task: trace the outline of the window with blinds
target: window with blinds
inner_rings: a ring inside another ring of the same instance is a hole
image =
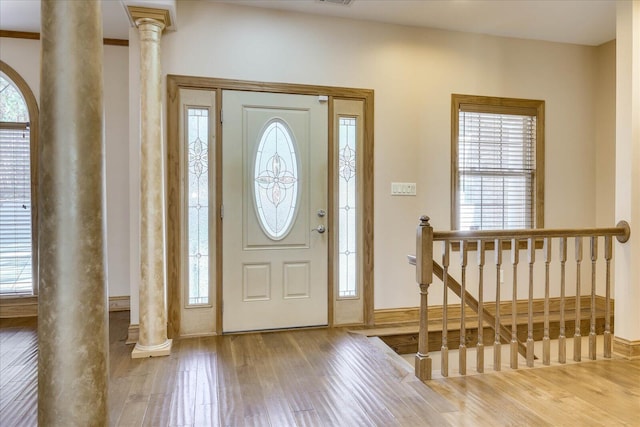
[[[30,154],[31,138],[28,122],[29,118],[27,105],[17,88],[4,76],[0,75],[0,294],[32,293],[33,286],[32,267],[32,231]]]
[[[543,102],[500,98],[454,95],[453,100],[454,119],[453,162],[453,228],[461,230],[519,229],[542,227],[541,190],[542,179],[539,175],[542,149],[541,126]]]

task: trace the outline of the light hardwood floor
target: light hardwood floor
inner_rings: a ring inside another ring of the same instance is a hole
[[[110,314],[110,425],[187,426],[446,426],[450,425],[487,426],[543,426],[640,425],[640,362],[617,359],[538,369],[525,369],[467,377],[433,380],[426,385],[416,380],[409,365],[361,334],[353,334],[343,329],[325,329],[176,340],[171,357],[137,360],[130,359],[131,345],[125,345],[128,322],[128,311]],[[2,319],[0,325],[0,426],[36,426],[37,398],[37,343],[35,319]]]

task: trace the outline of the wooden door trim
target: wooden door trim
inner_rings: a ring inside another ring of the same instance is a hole
[[[216,97],[216,160],[215,171],[216,189],[215,212],[220,212],[222,201],[222,127],[221,123],[222,95],[223,90],[232,90],[309,95],[327,95],[329,99],[329,154],[333,153],[333,118],[331,114],[333,99],[355,99],[363,101],[365,122],[363,148],[363,235],[363,252],[362,257],[364,325],[372,326],[374,321],[373,243],[374,223],[373,204],[374,94],[373,90],[341,87],[279,83],[173,75],[167,75],[167,263],[168,333],[170,337],[179,337],[181,295],[180,290],[181,267],[180,263],[181,243],[179,238],[180,232],[180,205],[178,196],[180,192],[179,137],[179,124],[180,112],[179,89],[191,89],[215,91]],[[216,333],[222,334],[222,267],[216,270]],[[333,326],[333,309],[334,287],[332,272],[333,256],[331,250],[329,255],[328,312],[329,327]],[[220,215],[216,215],[216,265],[222,266],[222,222]],[[330,174],[330,186],[334,176]],[[334,244],[330,239],[329,248]]]

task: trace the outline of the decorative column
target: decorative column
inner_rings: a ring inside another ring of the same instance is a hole
[[[108,425],[108,324],[106,272],[104,169],[105,154],[103,120],[103,52],[101,7],[99,1],[69,1],[43,0],[41,4],[41,64],[40,127],[38,201],[38,247],[39,292],[38,305],[38,425],[50,426]]]
[[[141,102],[140,106],[141,168],[140,230],[140,278],[139,301],[140,316],[138,341],[132,353],[132,358],[141,358],[155,356],[165,356],[170,354],[172,342],[167,336],[165,252],[165,182],[162,129],[162,115],[160,42],[163,29],[169,24],[167,11],[129,6],[129,12],[138,29],[140,40],[140,90]]]

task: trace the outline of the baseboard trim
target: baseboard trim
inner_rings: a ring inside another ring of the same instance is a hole
[[[25,296],[23,297],[6,297],[0,298],[0,318],[36,317],[38,314],[38,296]],[[126,311],[130,310],[130,296],[115,296],[113,297],[109,297],[109,312]]]
[[[138,342],[139,336],[139,324],[130,324],[128,328],[128,332],[126,341],[124,342],[127,344],[135,344]]]
[[[636,340],[632,341],[622,338],[614,336],[613,343],[613,353],[622,357],[626,359],[640,359],[640,340]]]
[[[128,311],[130,310],[130,296],[115,296],[113,297],[109,297],[109,312]]]
[[[378,309],[374,310],[374,325],[387,325],[411,323],[418,322],[420,309],[417,307],[404,307],[406,308],[388,309]]]
[[[419,307],[404,307],[406,308],[388,309],[378,309],[374,310],[374,326],[395,326],[415,324],[419,323],[419,315],[420,311]],[[443,305],[429,305],[429,320],[443,319]],[[459,319],[460,315],[460,304],[450,304],[448,307],[448,319]],[[501,301],[500,306],[500,311],[503,317],[511,315],[511,301]],[[516,309],[518,314],[526,314],[528,311],[528,300],[518,300],[516,304]],[[580,300],[582,312],[590,310],[591,304],[591,297],[588,295],[583,295]],[[534,313],[544,313],[544,299],[533,299],[533,305]],[[559,312],[560,302],[560,297],[549,298],[550,312]],[[575,297],[567,297],[565,300],[565,310],[572,311],[575,309]],[[596,309],[604,311],[605,307],[605,298],[602,296],[596,296]],[[495,302],[489,302],[484,304],[485,309],[494,315],[496,310],[496,306]],[[612,298],[611,303],[611,312],[614,313],[614,301]],[[469,313],[470,316],[475,316],[475,313]]]
[[[0,299],[0,318],[34,317],[37,317],[38,311],[38,307],[37,296],[17,296],[15,297],[4,297]]]

